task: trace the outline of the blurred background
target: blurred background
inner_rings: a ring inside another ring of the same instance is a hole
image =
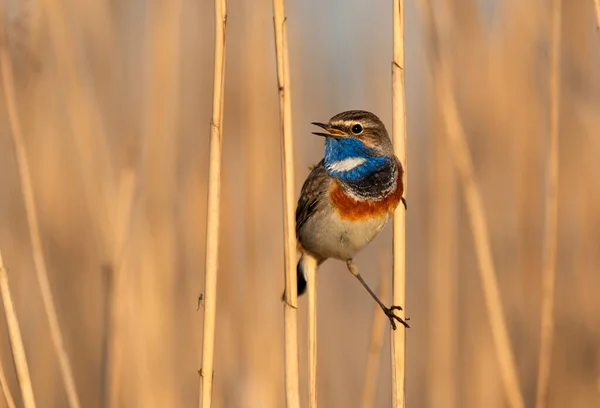
[[[61,328],[82,407],[197,407],[203,316],[197,300],[203,291],[209,134],[212,100],[214,13],[212,1],[170,0],[15,0],[7,2],[6,19],[20,118],[30,163],[44,251]],[[507,324],[526,406],[534,406],[539,346],[545,175],[548,129],[549,4],[541,0],[433,0],[434,22],[444,21],[443,38],[453,76],[455,93],[483,197]],[[215,407],[284,407],[283,368],[283,228],[279,118],[271,1],[229,1],[223,147],[222,219],[215,355]],[[451,162],[432,80],[432,47],[421,1],[406,1],[405,20],[407,121],[408,125],[407,312],[412,324],[407,334],[407,405],[411,407],[506,407],[461,187]],[[562,1],[562,22],[559,207],[559,231],[556,288],[556,328],[551,367],[549,407],[600,408],[600,168],[600,43],[592,0]],[[391,130],[392,3],[356,0],[287,1],[297,195],[310,167],[323,157],[323,138],[312,137],[310,121],[325,121],[342,110],[363,109],[376,113]],[[67,403],[36,276],[3,90],[0,111],[0,247],[9,276],[39,407],[66,407]],[[356,407],[361,398],[375,304],[341,262],[329,261],[319,269],[319,401],[323,407]],[[378,291],[381,272],[391,282],[391,223],[356,260],[364,277]],[[391,406],[389,335],[385,335],[373,407]],[[0,312],[0,355],[14,398],[21,404],[4,317]],[[306,297],[299,299],[301,395],[307,402]]]

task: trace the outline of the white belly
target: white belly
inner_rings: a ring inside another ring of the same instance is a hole
[[[345,261],[352,258],[355,254],[370,242],[382,230],[389,218],[387,214],[381,217],[376,217],[361,221],[351,221],[341,219],[335,211],[326,211],[311,219],[304,225],[299,234],[300,241],[304,249],[323,259],[328,258],[333,258]]]

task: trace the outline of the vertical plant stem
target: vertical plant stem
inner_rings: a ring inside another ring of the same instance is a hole
[[[96,223],[99,233],[99,238],[95,236],[103,250],[108,251],[108,245],[114,227],[110,209],[116,192],[115,181],[108,143],[104,133],[104,123],[101,117],[101,110],[92,92],[92,88],[86,80],[83,70],[79,68],[79,61],[77,35],[68,17],[67,2],[63,0],[41,0],[37,3],[43,9],[53,50],[58,82],[57,94],[65,99],[66,111],[73,142],[77,153],[78,167],[83,183],[83,195],[89,210],[100,222]]]
[[[317,264],[315,259],[307,256],[305,259],[305,265],[307,272],[308,280],[307,284],[308,292],[308,328],[309,336],[308,340],[309,356],[309,408],[317,408],[317,281],[316,277],[317,269]]]
[[[560,105],[560,66],[561,44],[561,0],[551,0],[551,37],[549,79],[549,93],[550,121],[546,173],[545,222],[545,237],[543,253],[542,295],[541,308],[541,323],[540,344],[536,401],[536,408],[543,408],[547,406],[548,400],[548,387],[550,375],[554,332],[554,307],[558,219],[558,183],[559,149],[558,145]]]
[[[395,153],[404,166],[405,176],[407,181],[406,140],[406,122],[404,64],[404,0],[393,0],[393,48],[392,81],[393,129],[393,141]],[[401,205],[394,214],[393,225],[393,305],[405,306],[406,255],[405,240],[405,211]],[[394,408],[403,408],[405,404],[405,358],[406,332],[402,327],[397,330],[391,330],[392,370],[392,395]],[[405,195],[408,182],[405,182]]]
[[[520,390],[514,358],[508,334],[490,246],[488,228],[481,193],[475,179],[475,172],[464,132],[452,90],[450,72],[447,61],[443,52],[439,52],[437,56],[436,68],[434,74],[437,96],[444,119],[452,157],[462,184],[474,241],[486,306],[496,353],[506,397],[510,407],[515,408],[524,408],[524,401]]]
[[[8,282],[7,272],[4,267],[1,252],[0,255],[0,290],[6,317],[11,347],[24,405],[25,408],[33,408],[36,406],[33,393],[31,380],[18,321],[16,313],[12,299]],[[14,407],[14,402],[7,387],[3,389],[8,403]]]
[[[440,108],[434,95],[431,108],[432,116],[430,134],[431,157],[430,210],[431,216],[429,262],[430,300],[429,348],[430,346],[428,374],[428,403],[431,408],[454,408],[456,404],[456,329],[456,281],[458,277],[456,273],[458,217],[455,173],[451,159],[448,154],[448,143],[440,117]],[[427,43],[428,62],[434,62],[434,55],[437,43],[434,11],[430,0],[420,0],[422,23]],[[437,16],[445,14],[441,12]]]
[[[7,381],[2,363],[0,361],[0,385],[8,408],[15,408],[15,405],[14,400]]]
[[[595,6],[596,16],[597,30],[600,31],[600,0],[594,0]]]
[[[12,68],[6,42],[6,31],[3,27],[1,45],[0,67],[4,89],[11,133],[17,164],[31,242],[35,269],[40,286],[42,300],[49,324],[52,343],[57,354],[61,375],[65,385],[68,402],[71,408],[80,408],[79,399],[77,395],[75,382],[68,355],[66,351],[55,307],[44,257],[32,183],[29,165],[25,147],[17,108]]]
[[[222,133],[224,90],[227,9],[226,0],[215,0],[215,42],[213,112],[211,121],[210,156],[208,198],[207,217],[206,258],[204,304],[203,348],[202,356],[200,403],[202,408],[210,408],[212,396],[216,303],[217,289],[218,253],[220,213]]]
[[[106,365],[103,394],[104,400],[108,407],[115,408],[118,404],[118,400],[120,384],[120,373],[122,353],[120,348],[123,340],[123,329],[125,324],[122,307],[122,292],[124,280],[123,269],[127,239],[130,233],[135,201],[136,182],[137,178],[133,169],[127,169],[122,171],[117,202],[117,213],[114,237],[114,246],[112,252],[112,264],[107,273],[110,284],[108,287],[107,304]]]
[[[299,400],[297,310],[296,255],[295,222],[294,215],[294,173],[292,128],[289,62],[287,43],[287,27],[284,6],[284,0],[273,0],[274,23],[280,115],[280,122],[282,138],[282,168],[283,174],[284,238],[285,276],[285,295],[284,314],[285,336],[285,374],[286,408],[299,408],[300,404]]]
[[[15,363],[23,400],[26,407],[35,407],[35,404],[28,367],[24,351],[17,319],[9,289],[7,274],[3,264],[2,256],[0,252],[0,289],[2,292],[2,298],[6,315],[13,356]],[[5,14],[6,6],[5,2],[0,2],[0,67],[9,110],[13,109],[13,120],[15,120],[16,110],[14,96],[12,68],[7,43]],[[0,382],[6,402],[9,408],[15,408],[15,404],[6,379],[3,367],[0,362]],[[14,100],[8,101],[9,95]],[[10,92],[6,90],[10,87]]]
[[[361,401],[361,408],[367,408],[374,407],[376,394],[383,342],[387,320],[385,316],[376,304],[374,308],[369,346],[365,371]],[[385,267],[387,256],[382,256],[380,279],[380,287],[378,296],[383,302],[388,297],[389,287],[387,276],[389,269]]]

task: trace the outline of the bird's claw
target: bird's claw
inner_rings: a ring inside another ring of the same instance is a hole
[[[397,328],[395,320],[396,320],[407,328],[411,328],[410,327],[406,321],[407,320],[410,320],[410,318],[405,318],[407,319],[405,320],[400,317],[396,315],[395,316],[394,310],[403,310],[402,307],[393,305],[389,308],[384,308],[384,312],[389,319],[393,330],[396,330]]]

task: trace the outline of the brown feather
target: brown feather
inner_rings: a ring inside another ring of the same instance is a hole
[[[341,185],[336,181],[332,182],[330,186],[329,199],[333,207],[342,219],[353,220],[361,220],[376,217],[380,217],[393,212],[400,202],[403,194],[403,190],[402,171],[400,170],[397,177],[396,189],[387,195],[376,201],[368,200],[359,200],[346,193]]]

